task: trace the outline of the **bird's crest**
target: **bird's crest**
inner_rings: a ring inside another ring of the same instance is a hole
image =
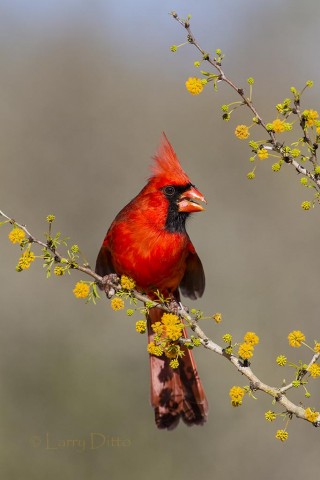
[[[155,181],[160,182],[166,184],[170,184],[183,185],[191,182],[190,181],[189,178],[182,168],[180,164],[179,160],[173,148],[167,138],[163,132],[160,146],[155,156],[153,157],[154,161],[153,165],[151,166],[152,174],[150,181]]]

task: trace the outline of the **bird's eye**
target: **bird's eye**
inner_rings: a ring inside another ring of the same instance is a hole
[[[164,188],[164,192],[167,196],[171,196],[174,195],[175,191],[175,190],[174,186],[167,186]]]

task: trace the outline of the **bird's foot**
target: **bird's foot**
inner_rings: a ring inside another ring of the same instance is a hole
[[[105,292],[108,299],[109,298],[110,299],[116,292],[115,285],[119,283],[119,278],[116,274],[112,273],[112,274],[105,275],[102,279],[101,284],[102,288]]]
[[[169,307],[170,312],[174,313],[175,315],[179,315],[181,307],[181,305],[179,301],[178,303],[175,299],[171,299],[168,304],[168,309]]]

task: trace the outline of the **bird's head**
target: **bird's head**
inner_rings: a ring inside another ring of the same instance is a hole
[[[166,228],[170,231],[180,231],[184,230],[185,221],[189,214],[195,212],[203,211],[204,207],[198,202],[207,203],[203,195],[191,182],[189,178],[182,168],[178,159],[174,151],[165,134],[163,134],[162,142],[158,151],[154,158],[154,163],[152,166],[152,175],[149,180],[148,187],[160,192],[163,197],[168,203],[168,211],[166,223]]]

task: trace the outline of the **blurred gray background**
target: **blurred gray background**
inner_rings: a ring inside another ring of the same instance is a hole
[[[1,175],[0,208],[27,226],[41,238],[46,228],[45,217],[52,212],[58,217],[54,227],[80,245],[92,266],[105,233],[114,216],[144,185],[162,130],[166,132],[191,179],[209,200],[207,210],[189,222],[189,231],[205,267],[208,287],[202,300],[195,305],[208,312],[223,312],[223,323],[217,326],[209,322],[203,326],[208,335],[220,342],[221,335],[230,331],[239,341],[247,330],[254,330],[261,338],[253,363],[254,371],[265,381],[278,386],[284,378],[291,379],[290,369],[280,369],[275,363],[276,355],[288,352],[292,361],[311,359],[307,351],[288,351],[287,332],[300,327],[311,344],[319,335],[319,208],[303,213],[299,203],[310,198],[293,169],[284,167],[278,175],[271,172],[272,159],[259,163],[255,182],[245,179],[250,168],[248,147],[232,135],[237,123],[250,123],[252,117],[244,110],[237,112],[228,125],[221,120],[220,105],[238,99],[226,86],[220,84],[218,94],[209,86],[200,97],[192,97],[184,88],[185,79],[197,73],[192,64],[198,58],[195,50],[188,46],[172,55],[168,47],[184,42],[184,32],[167,14],[173,9],[183,16],[191,12],[194,33],[203,47],[211,52],[220,47],[226,55],[224,70],[242,87],[249,75],[255,78],[254,94],[257,107],[268,122],[277,116],[273,106],[288,96],[290,86],[302,87],[307,79],[313,79],[316,86],[305,94],[304,108],[319,108],[319,51],[318,40],[320,3],[316,1],[280,0],[174,1],[58,0],[34,1],[0,0],[0,141]],[[14,272],[20,249],[7,241],[8,227],[2,227],[0,255],[1,297],[1,472],[3,479],[47,479],[154,478],[248,478],[275,479],[316,475],[319,471],[319,431],[303,421],[291,421],[288,442],[283,444],[274,439],[275,431],[284,426],[281,420],[267,425],[263,413],[272,407],[270,398],[257,393],[258,401],[246,398],[242,409],[231,408],[228,393],[231,386],[248,384],[226,361],[200,348],[195,354],[210,404],[209,422],[202,428],[180,426],[173,432],[157,431],[149,401],[149,377],[146,338],[135,333],[133,319],[112,311],[104,299],[95,307],[73,297],[73,285],[83,277],[75,271],[71,277],[45,279],[40,260],[27,272]],[[319,388],[316,380],[310,388],[313,394],[308,404],[319,409]],[[66,439],[88,441],[85,450],[63,444]],[[89,450],[90,433],[100,434],[94,438],[105,446]],[[304,401],[303,394],[292,393],[293,400]],[[262,133],[256,130],[252,137],[259,139]]]

